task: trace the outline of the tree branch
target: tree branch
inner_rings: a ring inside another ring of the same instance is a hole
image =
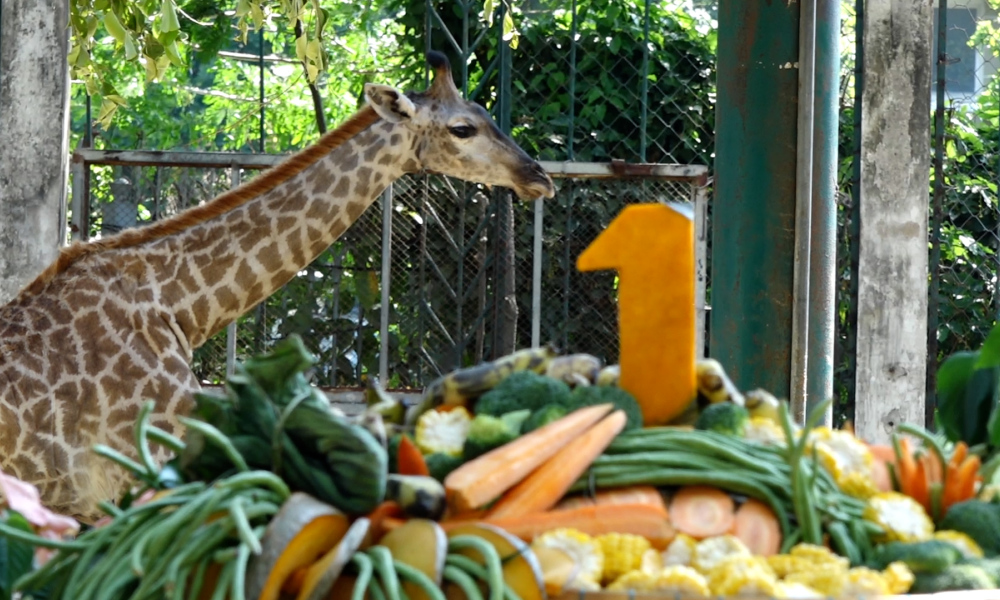
[[[300,61],[307,76],[307,82],[313,102],[314,109],[318,130],[321,135],[326,132],[325,114],[321,95],[314,81],[308,81],[308,73],[305,63]],[[303,36],[301,20],[297,18],[294,28],[296,38]]]

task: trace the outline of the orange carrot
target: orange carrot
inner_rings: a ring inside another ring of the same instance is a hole
[[[945,475],[944,488],[941,502],[942,510],[945,511],[952,505],[959,501],[959,492],[960,484],[958,480],[960,466],[963,464],[967,456],[968,448],[964,441],[958,441],[955,446],[952,454],[945,468]]]
[[[964,500],[972,497],[975,493],[975,486],[981,464],[981,458],[977,455],[972,455],[967,458],[959,469],[958,480],[960,482],[959,493],[960,500]]]
[[[449,503],[454,510],[463,512],[480,508],[499,497],[555,454],[565,445],[582,434],[611,411],[612,405],[608,403],[578,409],[552,422],[461,465],[446,477],[444,483]]]
[[[744,542],[754,555],[769,556],[774,555],[780,552],[783,537],[780,524],[772,509],[766,504],[751,497],[736,510],[733,527],[730,533]]]
[[[549,510],[556,505],[563,496],[624,428],[628,421],[624,411],[616,410],[581,435],[570,441],[545,462],[503,495],[489,512],[489,518],[494,519],[510,518]]]
[[[421,475],[425,476],[429,475],[429,471],[423,455],[414,442],[406,435],[401,435],[400,442],[398,447],[397,462],[397,470],[400,475]]]
[[[615,505],[622,504],[648,504],[652,506],[660,507],[666,512],[666,504],[660,491],[652,486],[641,485],[599,490],[593,496],[581,495],[566,497],[555,506],[553,510],[561,510],[605,504]]]
[[[910,493],[911,497],[921,505],[929,515],[931,512],[931,507],[927,476],[926,461],[921,459],[914,462],[914,471],[912,480]]]
[[[916,464],[911,451],[908,437],[899,440],[900,452],[897,456],[897,477],[900,490],[899,491],[906,495],[913,496],[913,481],[916,475]]]
[[[545,532],[560,528],[573,528],[593,537],[607,533],[628,533],[646,537],[655,549],[662,550],[674,539],[676,532],[670,523],[664,510],[646,504],[586,506],[563,510],[555,510],[502,519],[484,519],[476,522],[489,524],[499,527],[529,543]],[[456,527],[466,525],[470,521],[441,521],[440,526],[447,532]],[[387,527],[391,529],[406,522],[400,519],[386,520]]]
[[[735,503],[730,495],[718,488],[699,485],[681,487],[672,497],[669,507],[670,522],[676,530],[697,539],[702,539],[725,534],[733,529],[735,520]]]

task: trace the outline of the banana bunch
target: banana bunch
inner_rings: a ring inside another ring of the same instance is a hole
[[[558,355],[558,350],[550,344],[537,348],[523,349],[492,361],[453,371],[436,379],[425,388],[423,397],[420,403],[408,412],[406,420],[408,425],[414,425],[421,414],[442,405],[467,405],[469,401],[489,391],[505,378],[514,372],[527,370],[542,374],[546,372],[551,361]]]

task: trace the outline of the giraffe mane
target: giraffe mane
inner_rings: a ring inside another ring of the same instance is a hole
[[[145,227],[129,229],[104,239],[75,243],[61,249],[58,257],[30,283],[23,290],[23,294],[36,295],[55,277],[86,256],[108,250],[138,246],[149,241],[172,235],[226,213],[297,175],[328,153],[370,126],[380,118],[370,106],[364,106],[335,129],[326,133],[314,144],[288,157],[280,163],[247,182],[223,193],[202,205],[189,208],[173,216]]]

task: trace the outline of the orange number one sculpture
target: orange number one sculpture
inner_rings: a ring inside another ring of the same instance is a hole
[[[635,396],[642,409],[646,425],[663,425],[681,415],[696,396],[695,361],[694,226],[690,217],[664,204],[629,204],[578,257],[577,268],[581,271],[617,269],[620,278],[618,298],[620,350],[620,386]]]

